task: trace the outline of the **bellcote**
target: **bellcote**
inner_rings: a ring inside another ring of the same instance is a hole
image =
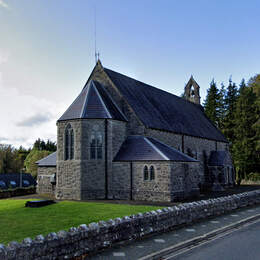
[[[199,92],[200,88],[198,84],[194,79],[192,75],[191,76],[188,82],[185,87],[184,91],[184,95],[185,99],[196,104],[199,104],[200,106],[200,94]]]

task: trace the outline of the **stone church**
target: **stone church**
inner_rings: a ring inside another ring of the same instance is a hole
[[[167,92],[106,68],[98,61],[84,87],[78,96],[57,122],[57,152],[52,154],[37,162],[38,166],[38,193],[55,195],[57,199],[85,200],[90,199],[114,199],[164,201],[173,201],[199,195],[201,190],[209,189],[218,191],[234,184],[234,173],[227,140],[206,116],[200,102],[200,88],[192,76],[185,87],[184,99]]]

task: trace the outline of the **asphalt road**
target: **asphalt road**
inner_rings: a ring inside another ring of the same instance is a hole
[[[146,259],[152,259],[148,256],[152,254],[156,254],[160,251],[197,237],[202,236],[211,232],[238,222],[240,221],[254,216],[260,214],[260,205],[257,206],[236,210],[228,214],[205,220],[198,223],[180,228],[171,232],[159,234],[127,244],[118,244],[111,248],[99,252],[95,255],[86,257],[85,259],[100,260],[113,260],[111,259],[134,260],[143,258]],[[180,257],[187,257],[187,259],[208,259],[206,260],[218,259],[222,260],[227,259],[244,259],[242,260],[253,259],[260,260],[260,224],[256,225],[252,225],[252,227],[245,228],[247,232],[240,241],[240,237],[244,234],[244,227],[238,231],[234,231],[234,235],[237,239],[231,238],[230,241],[228,238],[233,235],[231,234],[218,240],[214,240],[208,244],[201,245],[198,249],[194,248],[195,253],[197,252],[199,258],[195,258],[190,254],[193,250],[180,255],[175,259],[183,259]],[[235,254],[244,248],[245,253],[237,254],[243,256],[242,258],[236,258]],[[214,256],[214,249],[209,249],[216,244],[220,246],[217,247]],[[203,257],[202,254],[202,249],[207,251]],[[226,258],[224,257],[225,253],[229,254]],[[258,233],[255,233],[254,229],[258,230]],[[250,237],[250,242],[246,242]],[[234,239],[235,243],[231,243],[233,239]],[[220,243],[226,240],[227,238],[227,242]],[[220,248],[223,243],[223,249]],[[212,252],[212,256],[208,254]],[[252,257],[259,256],[256,258]]]
[[[200,245],[194,248],[178,254],[174,256],[169,256],[161,258],[167,260],[217,260],[260,260],[260,220],[255,223],[245,226],[224,236],[210,241]]]

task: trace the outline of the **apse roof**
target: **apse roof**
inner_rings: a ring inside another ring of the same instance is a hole
[[[47,167],[54,166],[52,167],[56,166],[56,152],[55,152],[51,154],[42,159],[37,161],[36,164],[38,164],[38,166],[43,167]]]
[[[229,160],[229,156],[230,157],[228,152],[226,151],[212,151],[210,155],[210,156],[208,164],[210,166],[221,166],[226,165],[228,160]]]
[[[140,136],[134,135],[136,136],[128,136],[122,145],[120,149],[114,159],[114,161],[169,161],[190,162],[198,162],[198,161],[169,146],[153,138],[149,137]]]
[[[95,81],[91,80],[83,89],[79,95],[74,101],[64,114],[60,117],[58,121],[68,120],[73,119],[82,119],[105,118],[119,120],[123,121],[127,121],[126,117],[123,114],[114,102],[109,94],[101,84]]]
[[[147,128],[157,129],[182,134],[226,142],[228,142],[223,135],[206,116],[201,105],[195,104],[177,96],[134,79],[106,68],[104,70],[108,76],[118,89],[139,118]]]

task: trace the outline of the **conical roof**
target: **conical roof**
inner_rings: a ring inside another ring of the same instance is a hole
[[[124,115],[117,106],[108,93],[102,85],[96,81],[91,80],[83,89],[79,95],[58,121],[68,120],[75,119],[96,119],[103,118],[112,119],[124,121],[128,121]]]

